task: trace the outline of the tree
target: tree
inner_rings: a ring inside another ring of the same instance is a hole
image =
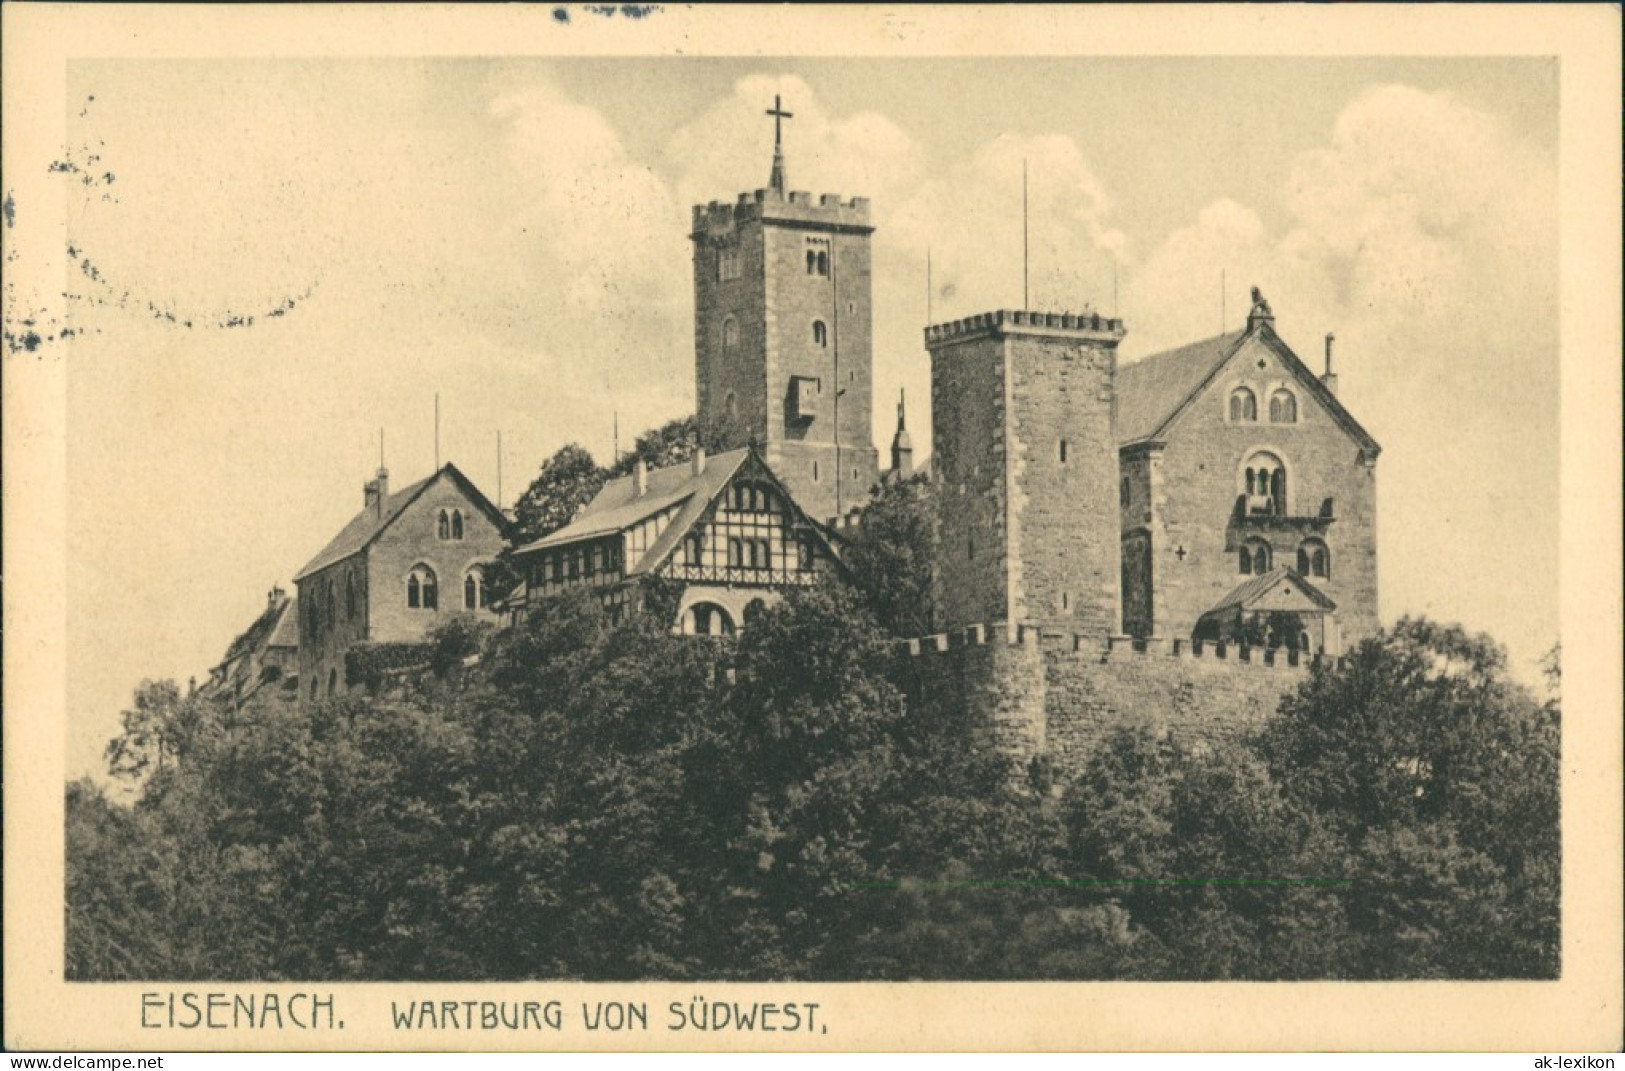
[[[515,546],[522,546],[540,539],[569,523],[580,510],[604,486],[605,474],[597,465],[589,452],[578,444],[571,443],[562,447],[542,465],[537,476],[514,504],[515,526],[510,539]]]
[[[695,417],[689,416],[670,421],[638,436],[632,450],[622,455],[608,470],[608,476],[612,478],[629,474],[639,459],[651,470],[688,462],[692,457],[699,442]]]
[[[202,744],[205,734],[218,729],[217,720],[208,704],[193,696],[182,697],[179,687],[173,680],[145,680],[136,688],[132,707],[121,713],[122,732],[108,744],[105,753],[112,776],[137,782],[169,773],[177,760],[191,748]]]
[[[1337,670],[1318,670],[1301,689],[1283,701],[1280,715],[1263,733],[1259,751],[1287,801],[1312,812],[1343,842],[1352,878],[1347,911],[1370,951],[1352,971],[1363,977],[1555,977],[1558,968],[1559,776],[1559,713],[1556,696],[1543,704],[1507,675],[1505,652],[1491,638],[1422,619],[1406,618],[1382,634],[1360,644]]]
[[[862,525],[842,556],[876,619],[895,635],[907,637],[925,635],[932,631],[931,563],[935,560],[934,520],[930,484],[925,472],[904,480],[882,484],[863,516]]]

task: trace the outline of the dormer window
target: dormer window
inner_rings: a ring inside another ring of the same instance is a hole
[[[1271,423],[1297,423],[1297,406],[1295,396],[1289,390],[1281,389],[1274,392],[1271,397],[1269,411]]]
[[[1238,387],[1231,394],[1229,400],[1229,421],[1233,423],[1252,422],[1257,422],[1257,398],[1251,390],[1245,387]]]

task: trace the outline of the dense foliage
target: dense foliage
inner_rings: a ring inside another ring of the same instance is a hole
[[[1458,629],[1410,619],[1356,648],[1338,669],[1317,668],[1256,737],[1199,748],[1126,726],[1076,769],[1015,768],[955,704],[911,692],[895,635],[918,630],[930,574],[922,486],[906,482],[884,489],[848,559],[855,583],[798,591],[730,640],[672,636],[670,592],[650,591],[644,615],[613,629],[592,597],[558,597],[501,632],[454,617],[415,654],[418,670],[386,688],[301,710],[286,689],[266,689],[241,708],[212,704],[164,682],[144,682],[108,754],[111,775],[136,790],[130,805],[88,780],[67,788],[67,974],[74,979],[775,979],[1065,979],[1550,978],[1558,975],[1558,702],[1540,702],[1509,678],[1500,648]],[[682,428],[638,445],[670,458],[684,440]]]

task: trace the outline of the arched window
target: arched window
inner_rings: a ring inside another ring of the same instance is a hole
[[[759,598],[751,600],[743,610],[743,625],[747,628],[751,627],[759,621],[761,615],[766,609],[765,601]]]
[[[802,535],[797,542],[797,568],[803,571],[809,571],[815,568],[817,553],[816,545],[812,537],[807,535]]]
[[[738,407],[737,398],[734,392],[730,391],[725,395],[724,402],[724,411],[727,418],[730,422],[738,418]]]
[[[827,344],[827,329],[823,320],[815,320],[812,325],[812,335],[814,344],[822,347]]]
[[[827,252],[821,251],[817,255],[817,274],[820,276],[829,276],[829,256]]]
[[[1231,393],[1229,401],[1229,420],[1234,423],[1245,422],[1255,422],[1257,418],[1257,405],[1256,398],[1252,391],[1245,387],[1238,387]]]
[[[1125,477],[1120,480],[1120,506],[1126,508],[1130,504],[1131,494],[1130,483],[1129,478]]]
[[[437,537],[441,540],[448,540],[450,537],[450,519],[447,511],[443,509],[439,511],[437,527]]]
[[[357,613],[357,599],[354,572],[346,573],[346,620],[353,620]]]
[[[1063,438],[1058,441],[1058,455],[1059,463],[1065,465],[1068,461],[1068,441]]]
[[[722,336],[724,350],[733,350],[738,344],[739,333],[737,321],[732,317],[728,317],[723,321]]]
[[[324,599],[326,619],[326,625],[330,629],[334,626],[336,601],[333,583],[330,578],[325,584],[324,593]]]
[[[1250,515],[1263,515],[1284,516],[1288,511],[1286,466],[1279,456],[1267,451],[1258,451],[1248,456],[1238,477],[1238,491],[1245,496],[1245,512]]]
[[[465,578],[463,586],[463,593],[464,609],[469,610],[484,608],[487,604],[483,575],[483,571],[478,566],[470,569]]]
[[[330,669],[328,678],[327,689],[327,696],[331,697],[336,694],[337,680],[336,668]]]
[[[816,273],[817,269],[817,256],[816,251],[809,249],[806,254],[807,274],[812,275]]]
[[[685,538],[685,557],[687,564],[696,566],[701,564],[704,550],[704,538],[702,532],[694,532]]]
[[[1254,538],[1244,542],[1239,551],[1239,572],[1244,575],[1261,575],[1270,571],[1271,565],[1271,548],[1267,542]]]
[[[1297,554],[1297,570],[1301,576],[1312,577],[1329,578],[1329,552],[1324,543],[1317,539],[1309,539],[1300,544]]]
[[[719,636],[733,634],[735,630],[732,618],[722,607],[712,603],[697,603],[684,613],[682,624],[682,630],[685,634]]]
[[[413,567],[407,578],[407,604],[409,608],[415,608],[433,610],[437,608],[437,587],[434,571],[426,565],[420,564]]]
[[[313,675],[309,683],[309,698],[313,701],[317,699],[318,695],[319,682],[317,678]]]
[[[464,520],[460,510],[453,510],[451,517],[451,538],[454,540],[462,540],[464,537]]]
[[[1279,389],[1270,398],[1270,422],[1275,423],[1295,423],[1297,419],[1297,408],[1295,396],[1289,390]]]

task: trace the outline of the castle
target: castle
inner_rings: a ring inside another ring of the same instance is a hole
[[[932,612],[939,633],[909,641],[919,689],[943,689],[987,716],[1005,746],[1024,755],[1082,749],[1115,719],[1153,720],[1196,734],[1226,732],[1264,716],[1315,659],[1331,659],[1376,628],[1375,464],[1381,448],[1339,402],[1329,334],[1323,374],[1313,374],[1278,334],[1269,304],[1257,290],[1244,328],[1118,367],[1124,322],[1093,312],[998,310],[926,328],[934,435],[929,484],[937,536]],[[871,434],[874,359],[870,206],[864,198],[817,197],[789,188],[776,98],[774,154],[767,187],[692,209],[697,424],[719,453],[611,481],[567,526],[513,552],[523,583],[506,601],[514,612],[563,590],[593,588],[613,616],[625,611],[650,576],[679,583],[676,629],[687,634],[731,634],[787,591],[840,567],[842,529],[855,523],[878,482],[913,471],[913,450],[900,404],[889,473],[882,474]],[[468,609],[487,609],[479,569],[502,549],[502,516],[451,466],[405,493],[389,497],[382,470],[362,513],[298,576],[302,697],[341,693],[345,645],[379,637],[375,620],[420,635],[437,610],[435,576],[458,578]],[[434,529],[435,510],[458,512],[457,539]]]

